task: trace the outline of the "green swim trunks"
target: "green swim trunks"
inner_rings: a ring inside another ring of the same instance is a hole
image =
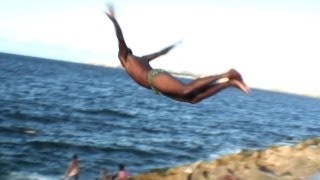
[[[152,69],[148,74],[148,79],[147,77],[148,82],[155,94],[160,94],[160,93],[157,89],[153,87],[152,83],[152,79],[157,75],[160,73],[165,72],[165,70],[159,69]]]

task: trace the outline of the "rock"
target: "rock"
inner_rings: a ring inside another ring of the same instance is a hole
[[[133,180],[252,180],[289,180],[300,179],[308,177],[319,177],[320,167],[320,138],[314,138],[305,140],[295,145],[291,146],[286,145],[282,146],[273,146],[265,149],[254,151],[248,150],[244,150],[239,153],[227,155],[221,157],[215,160],[204,162],[206,161],[199,161],[195,163],[171,168],[158,169],[144,174],[140,174],[130,178]]]

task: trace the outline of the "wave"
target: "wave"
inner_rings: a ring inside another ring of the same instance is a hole
[[[62,179],[58,177],[57,177],[42,175],[37,173],[23,172],[11,172],[2,177],[0,176],[1,180],[3,177],[3,180],[53,180]]]
[[[108,145],[95,145],[81,144],[69,143],[57,141],[41,141],[38,140],[34,141],[30,141],[26,143],[26,144],[31,146],[36,149],[44,148],[49,149],[51,151],[55,149],[56,150],[68,149],[68,150],[72,149],[77,150],[91,154],[98,153],[128,153],[133,154],[139,156],[149,157],[154,156],[164,156],[169,155],[167,154],[171,152],[163,151],[161,149],[153,148],[144,148],[133,145],[110,144]]]
[[[7,126],[0,126],[0,131],[1,133],[10,134],[14,133],[23,134],[35,134],[39,132],[37,129],[28,127],[23,127]]]
[[[80,109],[77,111],[83,113],[87,114],[104,115],[110,115],[122,117],[132,118],[136,117],[136,116],[127,112],[117,110],[107,109]]]
[[[152,133],[150,134],[155,133],[166,133],[167,131],[167,130],[159,128],[160,127],[132,127],[132,129],[136,129],[140,131],[142,131],[146,133]]]
[[[56,142],[52,141],[44,141],[34,140],[36,141],[32,141],[26,142],[26,144],[32,146],[36,149],[44,147],[50,149],[59,149],[68,148],[74,146],[74,145],[68,143],[57,141]]]
[[[16,110],[12,112],[8,111],[6,112],[8,113],[4,113],[3,116],[4,118],[8,118],[18,120],[27,121],[48,122],[55,122],[60,118],[54,117],[52,117],[48,115],[38,115],[29,113]]]

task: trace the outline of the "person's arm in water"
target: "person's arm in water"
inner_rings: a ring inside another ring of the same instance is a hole
[[[147,61],[150,61],[158,57],[166,54],[178,44],[176,43],[174,44],[169,46],[157,52],[147,55],[140,57],[143,59]]]
[[[119,56],[121,60],[125,61],[128,54],[129,53],[131,53],[131,51],[127,46],[124,39],[121,28],[120,27],[116,19],[115,20],[114,9],[112,5],[108,5],[108,12],[106,12],[106,14],[113,23],[116,31],[116,35],[118,40],[119,48]]]
[[[72,160],[69,164],[69,165],[66,171],[64,176],[65,178],[68,177],[68,176],[70,173],[74,165],[74,163]]]

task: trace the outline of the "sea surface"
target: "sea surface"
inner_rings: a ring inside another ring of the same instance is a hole
[[[239,152],[242,149],[254,149],[263,148],[276,144],[291,144],[306,138],[320,136],[320,99],[283,93],[254,89],[249,96],[234,88],[229,88],[197,104],[189,104],[174,101],[163,96],[156,95],[151,91],[140,87],[129,78],[123,69],[97,66],[0,53],[0,180],[48,180],[59,179],[63,176],[72,155],[78,154],[81,165],[80,180],[92,180],[99,175],[101,168],[107,168],[115,173],[118,163],[124,163],[132,175],[153,169],[190,163],[200,160],[214,159],[224,154]]]

